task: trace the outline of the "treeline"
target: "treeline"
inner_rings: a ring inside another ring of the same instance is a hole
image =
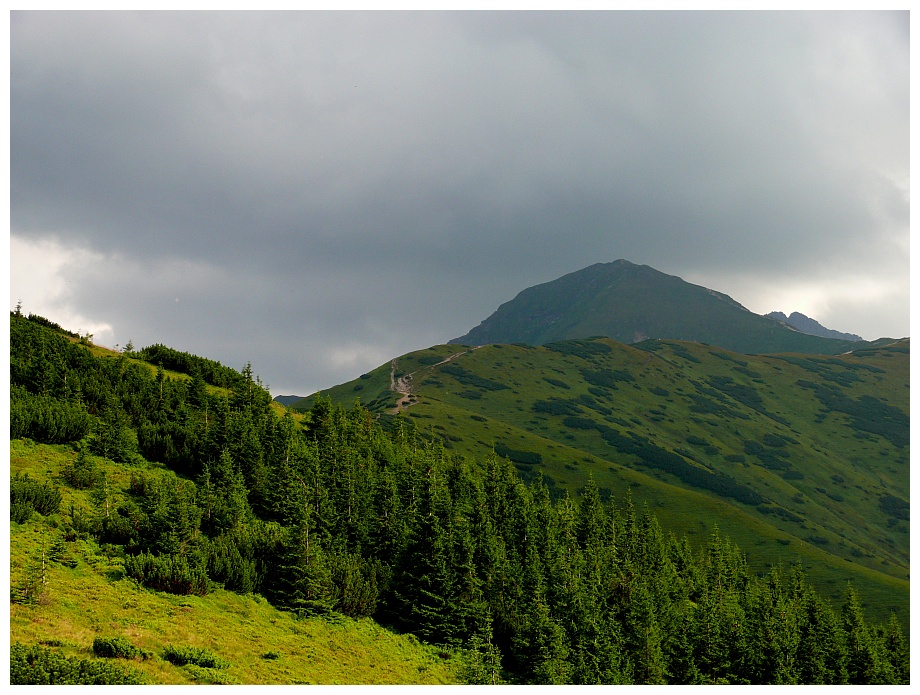
[[[398,415],[387,432],[359,404],[347,411],[319,399],[302,423],[270,411],[270,397],[246,367],[226,397],[209,394],[192,380],[174,381],[121,357],[84,359],[69,351],[89,352],[47,332],[43,337],[11,316],[11,377],[21,397],[48,398],[85,412],[91,423],[80,443],[82,459],[61,474],[74,485],[92,486],[93,513],[63,520],[68,534],[91,537],[123,549],[126,573],[152,589],[200,594],[219,584],[232,591],[261,593],[278,607],[306,615],[367,616],[432,643],[468,649],[470,682],[564,683],[909,683],[908,644],[895,617],[886,625],[867,625],[854,590],[839,611],[819,596],[796,568],[760,579],[749,570],[738,548],[714,532],[707,546],[693,553],[687,539],[664,533],[649,511],[603,501],[597,487],[589,481],[580,500],[552,500],[543,484],[523,485],[510,462],[495,455],[477,464],[449,455],[439,444],[426,441]],[[164,462],[172,471],[136,471],[125,490],[113,490],[85,450],[116,460]],[[50,378],[39,377],[37,364],[56,365]]]
[[[242,382],[242,376],[239,372],[216,361],[172,349],[161,344],[155,344],[132,353],[132,356],[162,368],[193,376],[197,374],[209,384],[220,387],[229,388]]]
[[[28,320],[51,329],[56,332],[75,338],[80,338],[80,336],[76,333],[63,328],[59,324],[39,315],[30,313],[25,318]],[[23,317],[21,310],[21,302],[12,313],[13,313],[18,317]]]

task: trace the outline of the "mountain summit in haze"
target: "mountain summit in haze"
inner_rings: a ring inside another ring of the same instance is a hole
[[[777,311],[767,314],[766,316],[785,323],[802,332],[807,334],[830,338],[852,341],[861,341],[864,339],[855,334],[845,333],[831,329],[825,327],[817,321],[799,312],[792,312],[788,317],[782,312]]]
[[[656,338],[705,343],[748,354],[795,352],[818,354],[834,354],[854,348],[851,341],[811,335],[791,327],[787,322],[753,313],[727,295],[661,272],[645,265],[637,265],[621,259],[610,263],[598,263],[549,282],[525,289],[466,334],[449,342],[470,345],[521,343],[539,346],[554,341],[603,336],[625,343],[634,343]]]

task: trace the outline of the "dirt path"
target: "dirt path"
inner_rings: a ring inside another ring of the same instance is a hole
[[[422,369],[396,378],[397,363],[397,359],[391,360],[391,374],[390,389],[402,395],[397,402],[396,406],[388,411],[389,414],[395,414],[406,409],[410,406],[418,403],[418,397],[412,393],[412,377]],[[472,348],[455,353],[441,361],[432,365],[425,367],[425,369],[429,370],[447,363],[482,346],[477,346]]]
[[[411,390],[411,384],[412,374],[404,375],[397,379],[395,375],[397,367],[397,360],[391,360],[391,376],[390,389],[402,395],[397,402],[396,406],[388,412],[394,414],[409,407],[411,405],[417,402],[417,398],[412,395]]]

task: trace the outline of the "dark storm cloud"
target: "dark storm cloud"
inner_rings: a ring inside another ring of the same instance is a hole
[[[69,306],[109,323],[120,341],[146,336],[238,365],[248,359],[274,388],[305,391],[346,380],[390,357],[462,334],[519,290],[595,262],[625,258],[677,274],[713,278],[709,286],[732,293],[719,279],[814,284],[839,276],[901,278],[902,297],[885,296],[892,333],[907,333],[908,15],[904,13],[14,13],[11,18],[11,216],[13,236],[23,240],[56,239],[62,247],[101,253],[95,273],[70,269]],[[847,324],[832,327],[866,333],[869,329]]]

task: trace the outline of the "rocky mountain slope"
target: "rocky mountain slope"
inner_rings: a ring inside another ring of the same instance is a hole
[[[857,342],[864,340],[859,336],[851,333],[845,333],[831,329],[825,327],[817,321],[799,312],[793,312],[787,317],[783,312],[775,311],[765,315],[768,317],[783,322],[804,333],[812,335],[835,339],[839,339]]]

